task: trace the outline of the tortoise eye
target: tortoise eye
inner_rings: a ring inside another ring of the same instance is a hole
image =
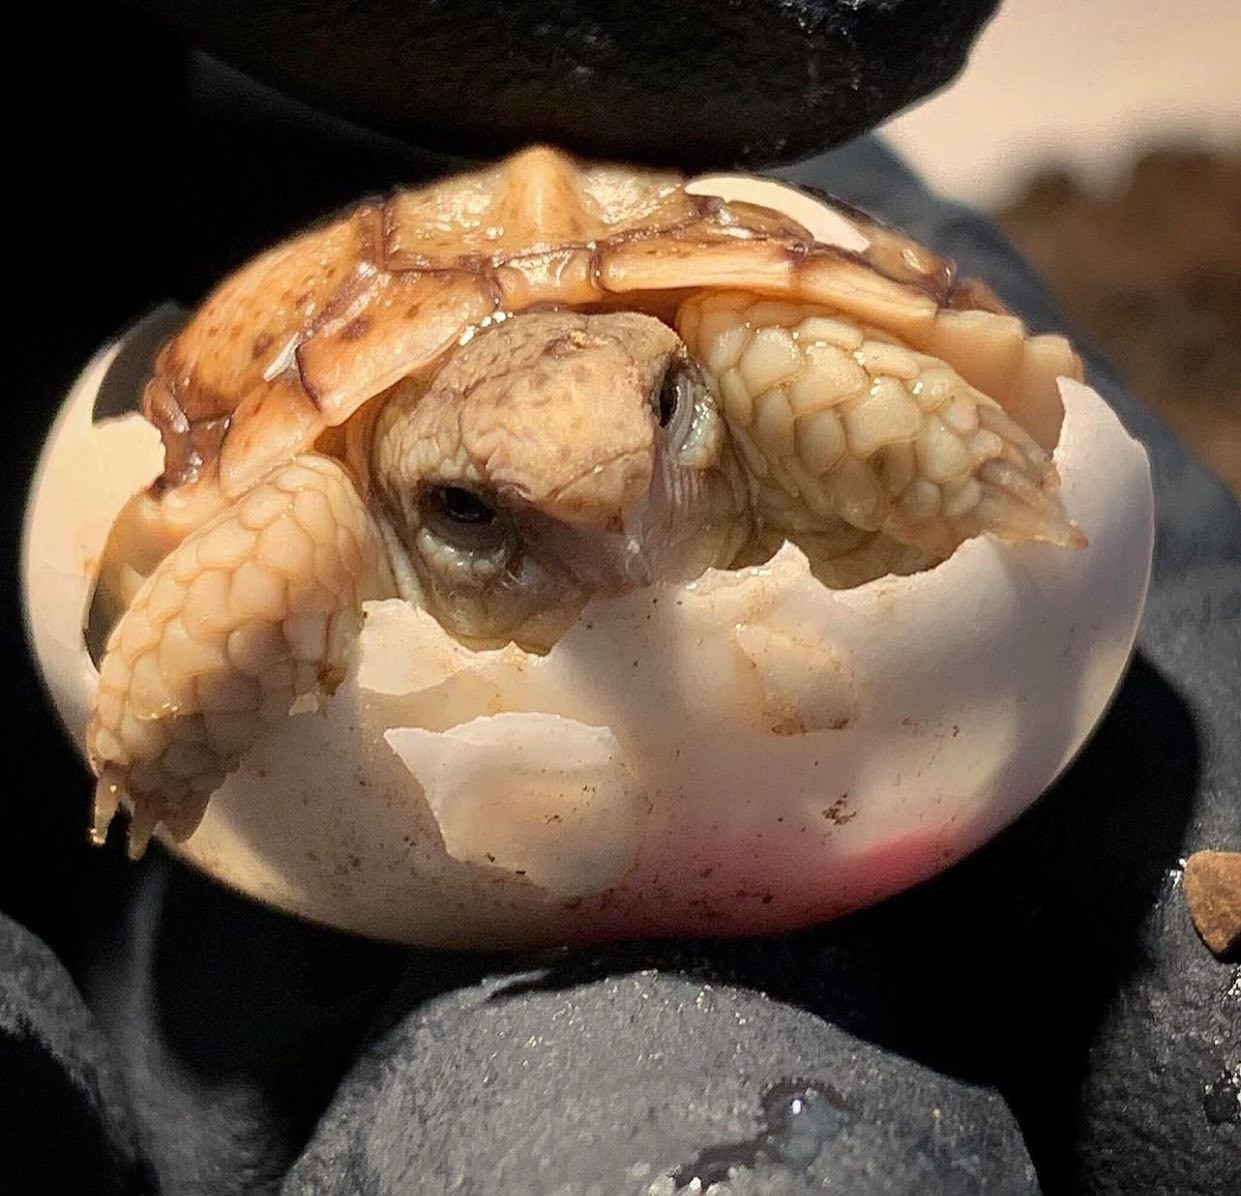
[[[452,523],[471,526],[487,526],[497,517],[494,508],[473,491],[457,486],[440,486],[429,491],[428,497],[440,516]]]
[[[681,357],[671,363],[663,376],[658,389],[651,397],[651,405],[667,444],[679,449],[689,434],[694,423],[694,414],[700,398],[706,391],[699,369],[692,360]]]
[[[507,523],[489,500],[472,489],[451,485],[433,485],[423,490],[420,499],[422,525],[438,540],[458,551],[474,554],[491,554],[505,542]]]
[[[681,371],[672,367],[665,374],[657,398],[657,413],[659,426],[666,429],[674,420],[683,397],[684,377]]]

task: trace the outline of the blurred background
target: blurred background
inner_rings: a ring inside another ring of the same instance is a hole
[[[1109,356],[1130,388],[1161,415],[1241,495],[1241,4],[1234,0],[1005,0],[973,49],[968,65],[952,86],[886,124],[883,135],[938,192],[989,213],[1040,271],[1074,325]]]

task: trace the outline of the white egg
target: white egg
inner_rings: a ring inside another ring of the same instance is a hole
[[[1074,757],[1106,708],[1131,652],[1149,577],[1154,511],[1147,456],[1093,389],[1062,379],[1064,418],[1055,454],[1066,512],[1090,538],[1084,551],[975,538],[934,569],[832,592],[814,580],[800,551],[787,546],[767,565],[595,602],[548,655],[463,649],[422,612],[396,600],[371,604],[352,673],[330,699],[274,728],[214,797],[197,832],[170,849],[217,879],[281,908],[363,934],[433,945],[508,946],[644,934],[758,932],[814,922],[875,900],[933,874],[978,846],[1036,799]],[[94,423],[95,395],[118,346],[94,359],[69,395],[43,453],[28,510],[23,565],[30,639],[58,711],[80,746],[98,678],[82,633],[97,563],[119,507],[161,470],[159,437],[137,414]]]

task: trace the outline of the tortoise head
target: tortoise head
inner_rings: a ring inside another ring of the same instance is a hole
[[[536,311],[509,317],[477,332],[454,351],[425,389],[411,383],[396,390],[378,414],[371,439],[369,473],[411,567],[419,598],[443,625],[463,640],[484,644],[514,640],[526,647],[546,647],[568,626],[591,596],[697,575],[712,565],[728,564],[749,532],[747,495],[711,385],[673,330],[653,317],[633,312],[595,313]]]

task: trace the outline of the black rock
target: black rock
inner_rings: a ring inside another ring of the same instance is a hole
[[[140,5],[212,53],[297,97],[424,145],[468,155],[488,155],[533,141],[551,141],[586,154],[698,166],[789,160],[851,137],[948,81],[960,69],[970,44],[998,0],[679,0],[675,3],[514,0],[233,0],[140,0]]]
[[[1146,654],[1169,676],[1177,677],[1179,695],[1192,713],[1199,746],[1198,789],[1175,860],[1167,862],[1151,908],[1140,921],[1129,966],[1099,1019],[1083,1084],[1072,1172],[1074,1187],[1084,1191],[1129,1196],[1173,1192],[1187,1196],[1216,1196],[1241,1186],[1241,966],[1213,957],[1193,926],[1181,882],[1180,863],[1196,849],[1241,849],[1241,739],[1238,735],[1238,697],[1230,688],[1241,676],[1241,562],[1230,575],[1206,566],[1160,582],[1149,606],[1142,640]],[[1151,743],[1159,753],[1171,749],[1169,728],[1151,727]],[[1136,852],[1129,862],[1139,870],[1149,867],[1150,855]],[[1241,545],[1241,520],[1235,520],[1236,543]]]
[[[97,918],[83,917],[96,944],[82,964],[81,987],[109,1041],[117,1067],[128,1086],[162,1196],[244,1196],[273,1190],[301,1147],[364,1038],[367,1027],[401,973],[408,953],[302,923],[240,898],[175,863],[156,848],[134,873],[125,904]]]
[[[21,927],[0,914],[0,1191],[14,1195],[83,1192],[136,1196],[155,1190],[143,1163],[127,1093],[104,1039],[66,972],[50,950]]]
[[[349,1191],[367,1196],[403,1193],[537,1193],[543,1196],[650,1196],[706,1190],[725,1179],[730,1195],[826,1193],[849,1196],[1037,1193],[1034,1171],[1011,1115],[995,1093],[950,1079],[859,1040],[804,1011],[747,989],[701,981],[664,968],[606,975],[613,956],[596,960],[601,975],[568,982],[562,970],[494,978],[431,1000],[397,1022],[346,1080],[282,1191],[291,1194]],[[397,989],[394,1008],[417,1004]]]

